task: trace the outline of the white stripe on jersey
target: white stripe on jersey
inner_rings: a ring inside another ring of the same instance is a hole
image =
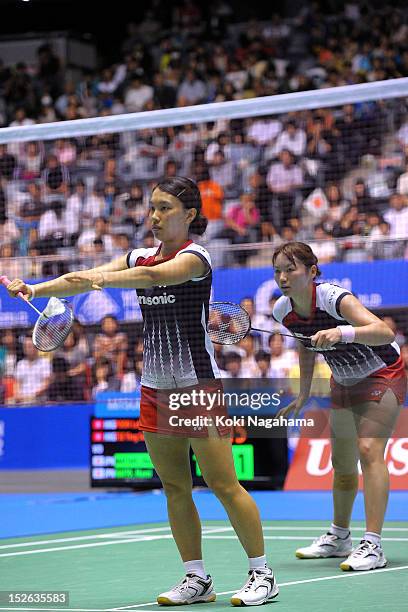
[[[162,372],[163,377],[165,377],[165,373],[163,356],[162,349],[161,330],[161,321],[159,317],[159,327],[158,331],[159,345],[159,360]]]
[[[167,320],[165,318],[165,327],[167,342],[169,356],[170,364],[170,369],[171,375],[174,379],[175,377],[174,370],[173,357],[173,353],[171,343],[170,336],[167,324]]]
[[[156,345],[155,341],[156,329],[154,324],[153,323],[151,338],[150,338],[153,349],[153,375],[155,379],[156,379],[158,375],[157,372],[157,367],[156,362],[157,358],[156,353]]]

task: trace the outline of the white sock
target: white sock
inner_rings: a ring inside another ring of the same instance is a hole
[[[373,532],[366,532],[363,539],[368,541],[372,543],[377,545],[377,546],[381,547],[381,535],[378,534]]]
[[[335,535],[341,539],[346,539],[350,534],[350,530],[347,528],[339,527],[332,523],[329,532]]]
[[[207,579],[207,575],[205,571],[204,566],[203,560],[192,560],[190,561],[184,562],[184,566],[186,574],[193,574],[205,579]]]
[[[253,558],[248,558],[249,562],[249,568],[250,570],[259,569],[265,569],[267,568],[266,561],[266,555],[265,555]]]

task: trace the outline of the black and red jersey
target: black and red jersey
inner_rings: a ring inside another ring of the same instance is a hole
[[[340,312],[340,304],[342,299],[351,292],[339,286],[329,283],[313,283],[312,313],[309,319],[304,319],[298,316],[294,310],[290,297],[282,296],[276,301],[273,310],[274,319],[285,326],[291,333],[310,336],[321,330],[333,328],[339,325],[349,325]],[[329,350],[311,348],[307,349],[322,353],[331,370],[333,377],[340,385],[350,386],[380,370],[395,363],[399,359],[400,351],[398,343],[394,342],[389,344],[378,346],[369,346],[357,343],[339,344]]]
[[[137,297],[143,315],[143,339],[144,343],[143,360],[142,385],[159,389],[183,387],[196,384],[201,381],[220,377],[214,354],[214,350],[207,329],[212,276],[210,255],[203,247],[189,240],[178,250],[162,260],[155,260],[161,247],[135,249],[127,254],[127,267],[144,266],[154,266],[177,257],[185,253],[193,253],[207,264],[208,269],[204,277],[193,279],[185,283],[177,285],[158,286],[146,289],[136,289]]]

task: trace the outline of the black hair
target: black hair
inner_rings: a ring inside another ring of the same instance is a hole
[[[316,266],[316,278],[320,276],[321,272],[318,266],[318,260],[309,245],[301,242],[294,241],[292,242],[288,242],[281,245],[274,251],[272,258],[272,262],[274,266],[277,258],[281,253],[294,264],[295,263],[294,258],[295,257],[309,269],[314,265]]]
[[[200,191],[195,181],[189,178],[180,176],[175,176],[173,177],[165,177],[154,187],[152,191],[158,188],[162,191],[174,196],[180,200],[185,209],[196,208],[196,216],[190,225],[189,230],[192,234],[200,235],[204,234],[209,220],[201,214],[202,203]]]

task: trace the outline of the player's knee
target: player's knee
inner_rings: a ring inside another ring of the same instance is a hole
[[[383,445],[378,443],[377,439],[360,439],[358,445],[359,454],[362,467],[371,463],[379,461],[384,461],[384,452]]]
[[[238,481],[223,480],[219,478],[215,477],[214,479],[210,478],[205,479],[207,485],[212,491],[219,499],[225,499],[230,498],[237,494],[240,487]]]
[[[162,481],[163,488],[166,496],[169,499],[176,499],[188,497],[192,497],[192,483],[190,482],[175,481]]]

